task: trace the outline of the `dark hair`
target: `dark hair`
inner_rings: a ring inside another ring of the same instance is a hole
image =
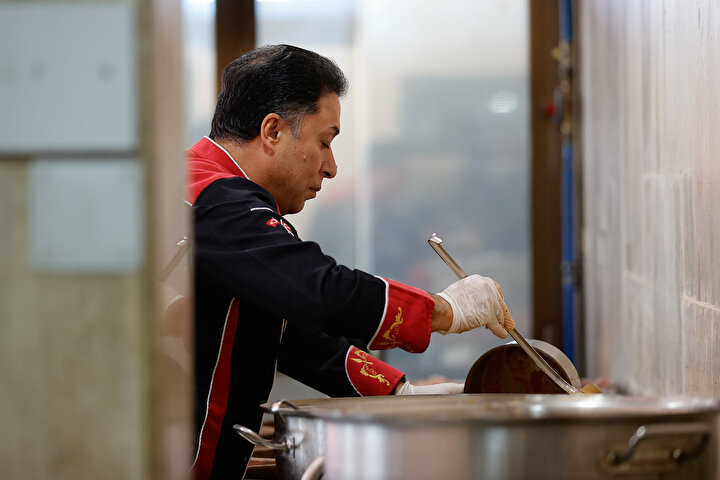
[[[343,96],[347,89],[347,80],[343,73],[333,61],[314,52],[288,45],[271,45],[257,48],[242,55],[224,69],[221,88],[212,122],[210,137],[214,139],[232,139],[244,143],[259,135],[262,121],[270,113],[276,113],[290,123],[293,135],[299,135],[304,116],[318,112],[318,101],[321,96],[332,93]]]

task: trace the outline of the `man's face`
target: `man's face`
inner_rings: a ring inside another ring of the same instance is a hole
[[[338,173],[331,147],[331,143],[340,130],[340,103],[337,94],[328,94],[321,97],[318,102],[318,112],[304,117],[299,138],[291,135],[289,126],[280,133],[285,135],[284,141],[279,144],[276,153],[276,182],[278,186],[274,194],[283,215],[299,212],[304,206],[305,201],[315,197],[321,188],[322,181],[326,178],[332,178]]]

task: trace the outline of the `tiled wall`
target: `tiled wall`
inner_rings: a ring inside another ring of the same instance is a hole
[[[142,267],[123,272],[44,271],[33,264],[31,248],[34,233],[31,222],[33,152],[0,155],[0,426],[0,478],[73,480],[96,479],[187,479],[193,454],[192,443],[190,382],[160,343],[165,339],[160,324],[157,274],[176,251],[175,242],[188,227],[181,199],[184,191],[182,73],[180,42],[180,3],[172,0],[123,1],[137,5],[138,43],[143,46],[138,58],[139,84],[142,106],[137,122],[141,138],[139,148],[130,154],[140,159],[146,182],[143,209],[146,226]],[[119,155],[97,153],[94,163],[113,159]],[[57,8],[74,7],[73,2],[56,2]],[[106,212],[106,216],[120,216],[118,210]],[[96,0],[88,3],[114,3],[107,0]],[[69,159],[80,153],[65,153]],[[0,1],[0,5],[19,2]],[[77,193],[68,191],[67,198]]]
[[[607,375],[634,393],[663,394],[681,393],[720,397],[720,6],[716,0],[659,1],[618,0],[581,2],[579,28],[581,55],[580,74],[584,225],[584,270],[589,375]]]

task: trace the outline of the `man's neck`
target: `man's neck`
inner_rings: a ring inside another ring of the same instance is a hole
[[[268,159],[263,150],[263,144],[258,137],[246,143],[240,143],[230,140],[212,140],[228,152],[235,162],[243,171],[248,178],[250,180],[267,190],[277,200],[273,191],[270,173],[268,169]]]
[[[256,155],[254,151],[257,147],[254,141],[242,144],[231,140],[226,140],[222,139],[218,140],[213,139],[213,141],[223,148],[231,156],[235,162],[252,181],[261,185],[261,176],[257,167]]]

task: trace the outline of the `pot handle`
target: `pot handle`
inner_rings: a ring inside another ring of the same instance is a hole
[[[263,438],[252,430],[236,423],[233,428],[238,434],[251,443],[256,446],[262,446],[278,451],[284,451],[293,449],[295,444],[294,439],[287,439],[282,443],[278,443],[272,442]]]
[[[319,456],[312,461],[307,468],[303,474],[300,480],[318,480],[322,477],[325,457],[323,456]]]
[[[276,414],[280,409],[284,407],[288,407],[294,410],[299,410],[301,409],[289,401],[284,399],[282,399],[278,401],[273,403],[271,407],[271,411]]]
[[[701,423],[687,423],[685,424],[672,424],[646,425],[640,426],[628,440],[628,448],[623,452],[611,450],[606,455],[606,461],[610,464],[616,466],[620,465],[630,460],[634,454],[638,446],[642,441],[656,437],[663,437],[679,435],[701,435],[700,441],[691,450],[684,450],[678,446],[670,451],[669,458],[678,463],[690,460],[700,455],[706,446],[710,436],[711,430],[707,424]]]

